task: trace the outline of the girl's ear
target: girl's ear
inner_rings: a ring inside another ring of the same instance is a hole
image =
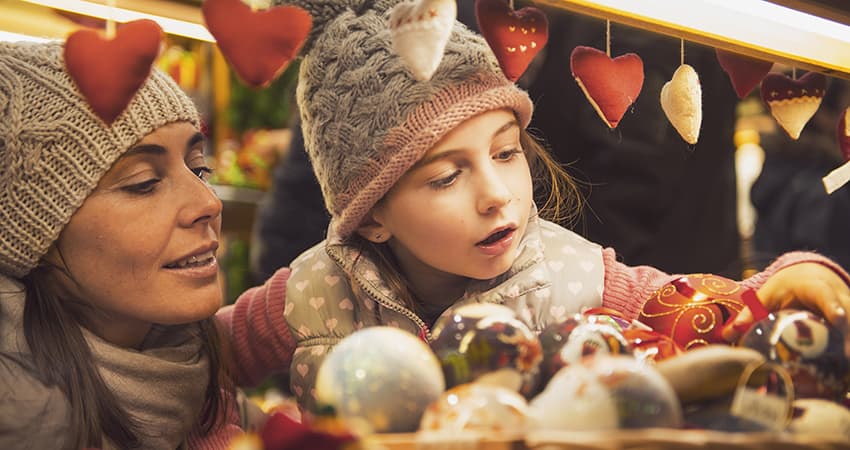
[[[371,211],[363,220],[363,221],[356,231],[363,238],[374,243],[383,243],[389,240],[392,235],[386,227],[375,219],[374,215]]]

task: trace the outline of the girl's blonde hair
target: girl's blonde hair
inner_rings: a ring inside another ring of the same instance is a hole
[[[578,185],[561,164],[554,159],[546,148],[531,135],[526,129],[520,131],[520,143],[528,161],[534,187],[534,199],[538,209],[538,216],[549,221],[571,226],[579,216],[584,202]],[[421,317],[423,310],[420,303],[408,286],[407,280],[400,270],[396,259],[389,246],[383,243],[377,244],[365,239],[355,232],[349,238],[350,243],[361,250],[360,254],[370,256],[390,288],[399,295],[402,304]],[[358,296],[365,294],[356,292]]]

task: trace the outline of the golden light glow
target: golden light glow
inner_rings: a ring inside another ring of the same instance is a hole
[[[537,0],[541,3],[671,36],[753,57],[828,74],[838,73],[850,79],[850,26],[761,0]]]
[[[195,23],[118,7],[112,8],[106,5],[84,0],[21,0],[26,2],[105,20],[113,20],[118,23],[124,23],[135,20],[144,19],[155,20],[166,33],[187,37],[203,41],[214,42],[215,40],[203,24]]]
[[[9,42],[46,42],[50,39],[45,38],[16,33],[4,31],[0,30],[0,42],[4,41]]]

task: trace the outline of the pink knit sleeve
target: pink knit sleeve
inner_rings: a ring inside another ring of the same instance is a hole
[[[607,248],[603,250],[603,261],[605,268],[605,277],[603,295],[603,306],[620,311],[629,319],[633,319],[637,317],[643,304],[655,290],[665,283],[681,275],[671,275],[650,266],[640,266],[630,267],[616,260],[616,255],[613,249]],[[846,271],[833,261],[821,255],[810,252],[789,252],[779,257],[769,266],[765,270],[754,275],[741,282],[744,286],[758,289],[773,275],[778,271],[794,264],[806,262],[814,262],[825,265],[833,270],[850,285],[850,276]]]
[[[767,280],[778,271],[794,264],[808,262],[813,262],[821,264],[833,270],[850,286],[850,275],[840,266],[832,260],[814,252],[795,251],[784,254],[771,263],[765,270],[754,275],[742,281],[742,285],[756,289],[760,288]]]
[[[296,344],[284,319],[286,284],[291,272],[287,267],[277,271],[264,285],[252,288],[240,295],[235,304],[223,308],[217,313],[217,317],[229,338],[230,348],[233,358],[235,381],[239,386],[254,386],[272,374],[288,371]]]
[[[631,267],[617,261],[615,251],[609,247],[602,250],[603,263],[605,272],[602,305],[607,307],[622,312],[629,320],[636,319],[643,304],[655,290],[675,277],[651,266],[637,266]]]

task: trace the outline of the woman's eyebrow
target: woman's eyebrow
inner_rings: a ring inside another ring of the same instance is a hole
[[[419,160],[412,168],[420,167],[428,164],[434,161],[448,157],[455,153],[461,152],[461,149],[452,149],[441,152]],[[495,139],[499,135],[515,127],[519,127],[519,124],[514,118],[503,125],[494,132],[491,139]]]

